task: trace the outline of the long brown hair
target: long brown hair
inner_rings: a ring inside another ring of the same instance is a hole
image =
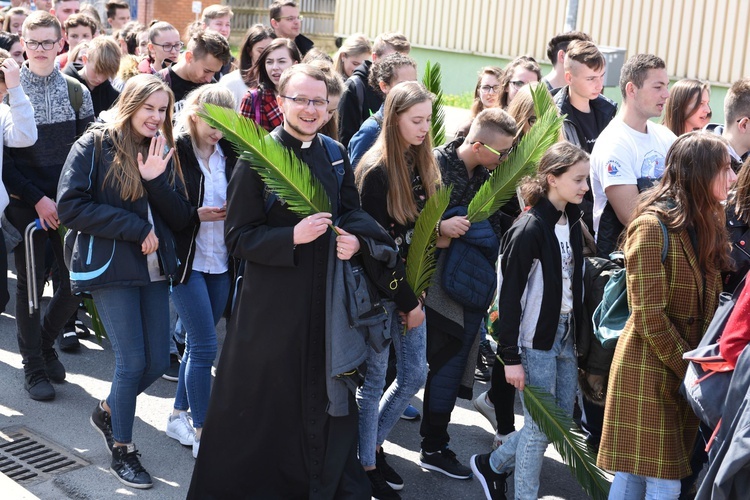
[[[471,109],[471,114],[472,118],[476,117],[484,108],[481,98],[480,88],[482,79],[484,75],[490,75],[496,77],[500,86],[504,73],[502,68],[494,66],[486,66],[480,70],[475,88],[474,99]],[[499,99],[498,104],[499,106]]]
[[[726,140],[717,135],[702,131],[695,131],[679,136],[667,153],[664,175],[656,187],[643,193],[640,198],[634,214],[634,218],[645,213],[653,213],[669,228],[675,230],[694,228],[697,235],[699,265],[703,272],[717,270],[729,270],[731,265],[724,207],[713,193],[713,183],[716,178],[727,165],[729,158]]]
[[[432,102],[435,96],[419,82],[402,82],[391,89],[386,98],[381,132],[375,144],[363,157],[355,173],[357,187],[361,191],[366,176],[377,167],[382,165],[388,180],[387,209],[390,216],[400,224],[405,225],[416,220],[418,212],[412,189],[412,164],[421,178],[428,199],[435,192],[441,181],[439,168],[433,155],[431,139],[429,133],[420,146],[407,145],[400,132],[398,125],[400,115],[415,105],[428,101]]]
[[[169,149],[175,148],[173,135],[172,118],[174,103],[174,95],[165,82],[156,76],[148,74],[141,74],[128,79],[117,102],[116,113],[113,121],[97,127],[107,132],[114,144],[114,159],[105,177],[103,184],[109,183],[113,187],[120,190],[121,199],[134,201],[146,195],[137,161],[137,156],[140,152],[145,160],[147,156],[151,138],[142,138],[133,131],[131,119],[153,93],[163,90],[169,96],[165,119],[160,132],[165,138]],[[173,175],[182,176],[177,154],[172,156]]]
[[[710,91],[709,84],[696,79],[683,79],[676,82],[670,90],[662,123],[678,136],[682,135],[685,131],[685,124],[688,119],[700,109],[703,91]],[[690,104],[694,99],[695,102],[691,107]]]

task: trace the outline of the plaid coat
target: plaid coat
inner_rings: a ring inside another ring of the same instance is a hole
[[[660,259],[664,241],[661,227],[654,214],[644,214],[630,223],[625,251],[628,297],[631,315],[618,342],[611,367],[602,438],[597,463],[603,469],[665,479],[681,479],[691,473],[689,462],[697,432],[699,422],[678,390],[687,368],[687,362],[682,359],[683,353],[696,347],[708,327],[716,308],[721,285],[719,272],[702,274],[687,230],[669,232],[668,254],[663,266]]]

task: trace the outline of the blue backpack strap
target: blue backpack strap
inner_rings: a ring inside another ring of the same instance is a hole
[[[338,199],[337,201],[339,212],[341,208],[340,191],[342,186],[345,173],[345,162],[338,142],[331,138],[323,134],[318,134],[322,143],[326,150],[328,158],[336,175],[338,186]]]
[[[669,240],[667,228],[663,222],[659,219],[659,223],[663,232],[664,242],[661,255],[661,261],[663,265],[667,258],[668,251],[669,247]]]

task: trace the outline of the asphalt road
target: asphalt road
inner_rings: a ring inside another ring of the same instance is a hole
[[[57,396],[53,402],[37,402],[30,399],[23,387],[23,372],[15,334],[14,298],[0,317],[0,446],[15,431],[23,427],[49,441],[82,462],[80,467],[23,484],[29,493],[43,499],[80,499],[143,498],[164,500],[185,498],[194,464],[191,451],[165,435],[167,418],[171,411],[176,383],[160,379],[138,398],[133,439],[142,454],[141,461],[155,480],[151,490],[137,490],[123,486],[109,471],[109,455],[100,436],[90,425],[89,417],[97,402],[108,394],[114,363],[112,350],[106,339],[100,344],[93,340],[84,340],[81,351],[74,354],[60,353],[68,374],[66,382],[56,386]],[[404,500],[447,500],[484,498],[477,479],[461,481],[421,469],[418,464],[420,439],[419,423],[401,420],[395,427],[384,446],[390,463],[404,478],[406,485],[400,494]],[[490,452],[493,434],[491,426],[473,407],[470,401],[459,400],[450,425],[451,447],[466,466],[471,454]],[[540,498],[577,500],[587,498],[551,445],[545,457],[541,478]],[[467,110],[446,107],[447,137],[453,137],[455,127],[466,120]],[[0,476],[0,499],[21,498],[5,490]],[[516,428],[522,427],[521,406],[516,401]],[[486,390],[488,385],[478,381],[474,387],[475,396]],[[219,326],[220,349],[226,332],[223,320]],[[260,402],[259,411],[284,411],[283,408],[265,407]],[[10,291],[14,296],[16,279],[11,270]],[[421,391],[412,403],[421,410]],[[509,483],[509,498],[514,487]],[[51,294],[49,287],[44,293]]]
[[[68,374],[66,382],[56,385],[57,397],[53,402],[37,402],[30,399],[23,387],[23,376],[15,333],[14,305],[12,301],[6,313],[0,315],[0,444],[21,427],[49,441],[83,462],[81,467],[22,484],[29,492],[43,499],[96,499],[126,497],[161,499],[176,499],[185,497],[194,463],[190,449],[167,437],[164,432],[174,396],[175,383],[160,379],[138,398],[133,440],[142,454],[142,463],[153,476],[155,485],[151,490],[140,491],[125,487],[109,473],[108,453],[101,438],[90,425],[89,417],[98,400],[108,393],[114,363],[112,350],[106,338],[101,345],[93,340],[84,340],[80,352],[72,354],[60,353]],[[459,481],[418,467],[419,442],[419,423],[402,420],[397,424],[385,446],[391,465],[405,478],[406,486],[401,492],[404,499],[482,499],[482,491],[477,480]],[[451,425],[452,447],[462,462],[467,463],[471,454],[489,452],[492,440],[492,430],[488,422],[473,409],[470,401],[459,400]],[[587,498],[551,446],[544,462],[540,495],[544,498],[580,499]],[[477,395],[486,389],[486,383],[476,382],[474,389]],[[223,342],[225,330],[223,320],[219,329],[219,342]],[[259,411],[283,411],[283,408],[265,408],[259,403]],[[516,409],[518,428],[522,425],[518,403]],[[421,392],[413,402],[421,410]],[[14,276],[10,281],[12,296],[15,285]]]

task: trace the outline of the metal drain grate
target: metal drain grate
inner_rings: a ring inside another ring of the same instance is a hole
[[[88,465],[86,461],[74,455],[60,446],[52,443],[24,427],[14,427],[7,429],[3,429],[0,435],[0,472],[20,484],[28,485],[47,480],[53,475],[61,474]]]

